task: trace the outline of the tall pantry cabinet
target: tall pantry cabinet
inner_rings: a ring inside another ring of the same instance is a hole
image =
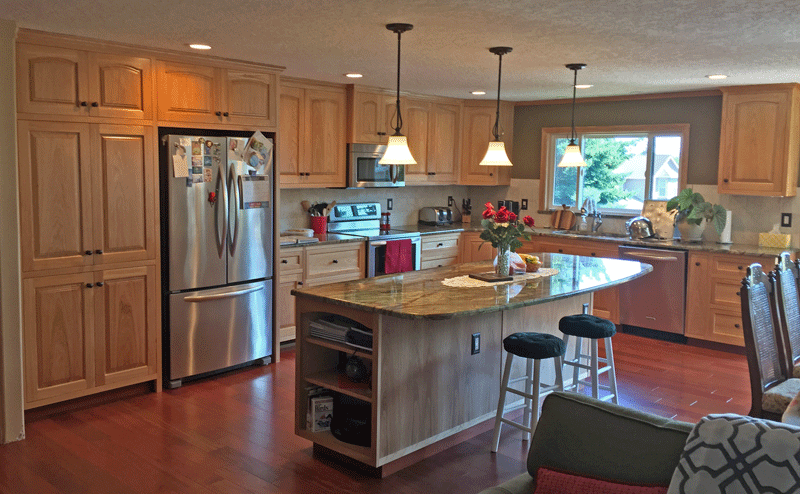
[[[160,350],[157,245],[158,239],[157,184],[152,59],[119,49],[74,41],[58,41],[52,36],[20,32],[17,47],[17,91],[22,280],[25,408],[32,408],[149,380],[160,386],[159,361]]]

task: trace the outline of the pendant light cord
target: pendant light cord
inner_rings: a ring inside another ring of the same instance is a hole
[[[575,113],[576,97],[577,73],[578,69],[573,69],[574,73],[573,92],[572,112],[571,135],[571,144],[574,144],[575,138]]]
[[[493,129],[493,135],[495,141],[499,141],[499,126],[500,104],[501,75],[502,73],[502,52],[499,56],[498,87],[497,93],[496,116],[496,120]]]
[[[397,127],[395,127],[395,135],[399,134],[402,127],[403,122],[400,109],[400,72],[401,50],[401,33],[402,32],[398,31],[398,49],[397,72],[397,79],[396,102],[396,111],[397,117],[396,121]]]

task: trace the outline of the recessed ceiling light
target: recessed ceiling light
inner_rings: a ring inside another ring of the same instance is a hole
[[[587,89],[593,87],[593,85],[587,84],[582,84],[578,85],[575,85],[575,88],[578,89]]]
[[[484,91],[471,91],[471,94],[474,95],[484,95],[487,93]]]
[[[725,79],[729,76],[722,74],[715,74],[711,75],[707,75],[706,77],[713,80],[718,80]]]
[[[349,78],[362,78],[363,76],[362,74],[358,73],[346,73],[345,76]]]
[[[200,50],[210,50],[211,46],[204,44],[189,44],[189,47],[193,49]]]

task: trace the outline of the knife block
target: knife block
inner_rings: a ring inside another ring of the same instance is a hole
[[[471,215],[469,214],[462,214],[462,224],[470,224],[471,222]]]

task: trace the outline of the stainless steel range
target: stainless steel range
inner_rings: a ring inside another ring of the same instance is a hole
[[[331,211],[328,226],[328,232],[333,233],[367,237],[366,257],[367,277],[373,277],[385,274],[384,268],[387,241],[406,239],[410,239],[412,243],[412,264],[414,270],[419,270],[421,263],[421,241],[419,232],[406,231],[394,229],[380,230],[381,207],[379,202],[368,202],[360,203],[337,204]]]

